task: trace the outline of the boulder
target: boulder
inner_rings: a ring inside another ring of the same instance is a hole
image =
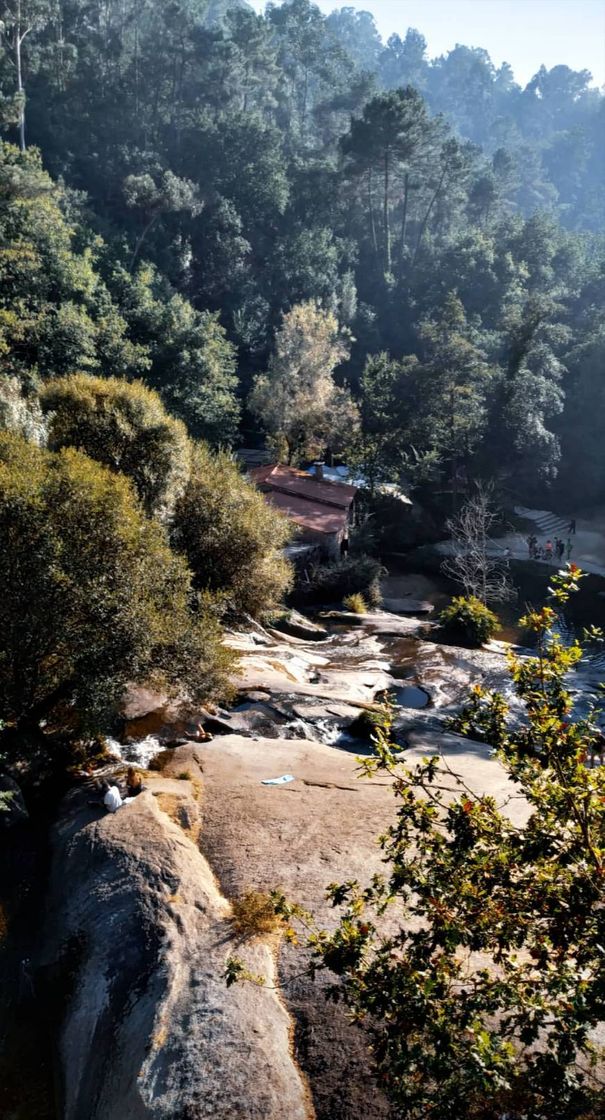
[[[380,636],[406,636],[419,634],[428,624],[413,618],[406,618],[385,610],[374,610],[359,614],[342,610],[332,610],[327,617],[354,627],[363,629]]]
[[[431,613],[434,608],[432,603],[427,600],[421,600],[410,598],[390,598],[388,597],[383,599],[383,604],[384,610],[397,614],[407,614],[414,615]]]
[[[241,703],[246,702],[254,703],[261,702],[270,702],[272,697],[270,693],[265,691],[257,690],[251,689],[253,690],[242,690],[239,698]]]
[[[363,616],[363,624],[377,635],[385,637],[404,637],[420,634],[431,623],[423,623],[413,618],[408,618],[383,610],[370,612]]]
[[[278,737],[280,732],[279,728],[286,724],[288,720],[288,716],[281,713],[265,702],[244,702],[231,711],[220,716],[209,716],[204,721],[204,727],[214,735],[235,734],[246,736],[257,736]]]
[[[139,685],[129,684],[122,705],[122,713],[125,721],[138,720],[157,712],[164,712],[170,704],[167,695]]]
[[[291,610],[287,614],[273,620],[272,629],[289,636],[307,641],[322,641],[328,639],[328,632],[322,627],[314,623],[297,611]]]
[[[290,1051],[291,1019],[271,984],[276,974],[271,944],[257,940],[247,947],[251,964],[271,982],[265,989],[243,983],[227,989],[223,975],[226,959],[240,950],[230,919],[230,907],[197,843],[199,827],[195,790],[201,775],[195,756],[200,747],[187,748],[171,772],[191,774],[191,778],[149,778],[147,790],[112,816],[87,805],[83,794],[68,799],[55,833],[46,965],[53,991],[62,993],[61,1029],[57,1042],[60,1095],[58,1114],[65,1120],[195,1120],[210,1116],[216,1120],[305,1120],[312,1115],[307,1088]]]

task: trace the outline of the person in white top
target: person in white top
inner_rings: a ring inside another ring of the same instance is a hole
[[[103,804],[108,812],[115,813],[124,804],[118,788],[116,785],[107,785],[103,798]]]

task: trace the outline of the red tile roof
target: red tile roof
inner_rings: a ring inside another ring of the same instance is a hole
[[[306,529],[321,533],[328,534],[338,533],[345,529],[348,521],[347,511],[319,503],[315,503],[293,495],[289,495],[279,491],[271,490],[265,494],[266,499],[295,523]]]
[[[349,509],[357,490],[355,486],[327,481],[317,481],[306,473],[295,468],[279,465],[256,467],[249,472],[251,477],[265,494],[268,501],[296,523],[306,529],[325,534],[339,533],[347,527]]]
[[[346,509],[350,507],[357,491],[357,487],[348,484],[332,482],[327,480],[319,481],[302,471],[292,467],[277,465],[257,467],[250,471],[251,476],[261,489],[268,488],[272,490],[278,490],[324,504]]]

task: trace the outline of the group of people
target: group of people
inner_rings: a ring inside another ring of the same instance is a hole
[[[564,557],[569,562],[573,549],[573,545],[569,536],[566,542],[561,538],[555,536],[554,543],[550,538],[542,545],[533,533],[527,539],[529,554],[530,559],[539,560],[544,560],[548,562],[556,561],[561,563]]]
[[[561,563],[565,556],[566,562],[570,561],[573,548],[571,537],[576,535],[576,518],[571,518],[567,530],[568,535],[566,541],[558,537],[553,540],[549,539],[542,545],[534,534],[530,534],[526,539],[528,547],[530,559],[541,560],[549,562],[555,561]]]

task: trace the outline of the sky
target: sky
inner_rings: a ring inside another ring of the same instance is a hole
[[[415,27],[426,37],[430,58],[446,53],[458,43],[486,49],[496,65],[509,61],[519,83],[524,86],[543,63],[548,68],[563,63],[576,70],[587,69],[593,74],[593,84],[605,86],[605,0],[314,0],[326,14],[335,8],[348,6],[371,12],[384,41],[395,31],[403,36],[408,27]],[[265,8],[265,0],[248,0],[258,12]]]

